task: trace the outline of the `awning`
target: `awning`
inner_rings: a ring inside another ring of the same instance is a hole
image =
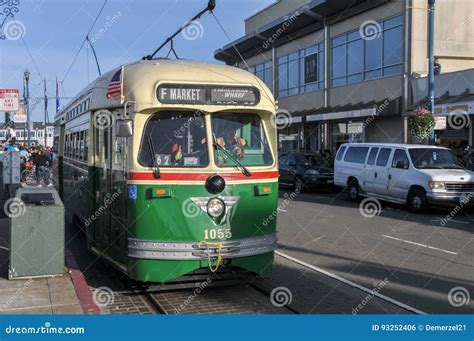
[[[450,91],[446,91],[443,95],[434,99],[435,105],[435,116],[449,116],[450,113],[457,112],[465,112],[474,115],[474,95],[468,87],[465,91],[458,95],[454,96],[450,95]],[[413,111],[417,108],[422,107],[429,107],[430,103],[429,98],[425,98],[410,106],[404,114],[404,116],[411,116]]]
[[[441,139],[450,140],[468,140],[469,138],[469,134],[468,129],[451,129],[449,130],[443,130],[440,136]]]
[[[374,0],[370,1],[362,0],[314,0],[309,3],[286,15],[274,20],[255,31],[250,33],[215,51],[214,55],[215,59],[226,62],[228,64],[233,64],[241,59],[236,49],[246,58],[259,54],[273,46],[277,46],[288,42],[289,38],[296,39],[296,35],[299,31],[303,35],[322,29],[324,18],[329,18],[342,12],[343,14],[334,20],[341,20],[346,17],[362,11],[366,11],[381,4],[389,2],[391,0]]]
[[[337,120],[363,117],[375,116],[377,110],[374,106],[374,108],[364,109],[358,110],[346,111],[331,113],[311,115],[307,116],[306,119],[307,122],[316,121]]]
[[[376,101],[354,103],[350,103],[345,105],[339,105],[331,107],[324,107],[290,112],[291,116],[291,123],[300,123],[321,121],[346,119],[368,117],[385,116],[393,114],[400,114],[401,110],[402,97],[398,97],[393,99],[386,98],[385,100],[376,102]]]

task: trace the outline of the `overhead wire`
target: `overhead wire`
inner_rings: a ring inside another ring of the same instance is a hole
[[[22,37],[22,41],[26,49],[28,54],[31,59],[34,66],[36,72],[37,72],[40,79],[44,79],[43,78],[40,71],[39,70],[38,66],[31,52],[31,51],[28,46],[25,39],[23,38]]]
[[[227,38],[234,49],[237,53],[239,57],[244,64],[247,70],[251,69],[236,46],[223,26],[212,10],[211,14]],[[262,86],[262,81],[255,74],[255,77],[260,86],[265,90],[265,89],[266,88]],[[270,101],[274,101],[272,99],[273,96],[271,96],[265,91],[264,94]]]
[[[109,0],[104,0],[104,2],[101,7],[93,22],[81,44],[73,59],[63,77],[61,82],[64,82],[72,68],[78,57],[87,40],[87,38],[91,32],[99,18],[105,7],[108,1]]]

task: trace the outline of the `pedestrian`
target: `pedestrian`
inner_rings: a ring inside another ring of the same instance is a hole
[[[435,58],[434,61],[434,74],[437,75],[441,74],[442,68],[441,64],[440,63],[438,58]]]
[[[329,149],[325,149],[323,152],[323,156],[326,160],[330,160],[332,156],[332,154],[330,150]]]
[[[36,175],[37,187],[42,187],[41,182],[42,179],[47,187],[53,186],[52,185],[49,180],[49,169],[50,163],[48,158],[44,153],[42,149],[38,149],[37,153],[35,154],[33,158],[33,162],[36,168]]]
[[[20,164],[20,174],[26,169],[26,165],[30,157],[30,155],[24,146],[19,146],[21,163]]]
[[[13,138],[9,140],[4,148],[4,151],[7,152],[11,152],[18,151],[18,150],[16,146],[16,140],[17,139]]]

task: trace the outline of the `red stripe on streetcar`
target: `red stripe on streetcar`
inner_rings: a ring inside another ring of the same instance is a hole
[[[161,172],[161,177],[157,179],[153,175],[153,173],[137,172],[133,172],[129,174],[129,180],[142,180],[165,181],[204,181],[210,176],[216,174],[220,175],[226,180],[249,180],[278,179],[278,171],[272,171],[270,172],[252,172],[252,176],[248,177],[241,173],[221,173],[223,174],[215,173],[167,173]]]

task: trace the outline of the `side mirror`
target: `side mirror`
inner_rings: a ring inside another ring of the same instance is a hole
[[[406,162],[404,161],[398,161],[396,165],[396,168],[399,169],[408,169],[408,166]]]
[[[124,119],[126,120],[118,120],[116,124],[117,133],[116,134],[117,137],[122,137],[127,138],[132,136],[133,134],[133,124],[132,120],[128,119]]]

